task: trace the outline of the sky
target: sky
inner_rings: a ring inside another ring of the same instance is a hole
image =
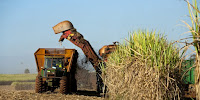
[[[139,29],[157,30],[157,32],[164,33],[167,39],[171,41],[178,40],[185,37],[181,34],[189,30],[181,25],[185,25],[180,21],[182,20],[189,21],[187,4],[184,0],[0,0],[0,49],[0,74],[17,74],[24,73],[24,71],[27,67],[31,73],[37,73],[35,60],[34,56],[34,52],[39,48],[72,48],[77,49],[80,55],[84,56],[80,48],[77,47],[65,39],[61,47],[58,41],[61,34],[54,34],[52,27],[62,21],[67,20],[71,21],[75,28],[83,35],[86,40],[88,40],[93,47],[95,51],[98,51],[102,46],[111,44],[115,41],[122,41],[128,37],[129,32],[137,31]],[[92,70],[93,69],[90,65],[88,69]]]

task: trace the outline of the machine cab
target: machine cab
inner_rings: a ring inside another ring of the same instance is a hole
[[[64,57],[62,57],[56,56],[58,57],[50,56],[45,56],[45,63],[44,61],[45,65],[44,63],[44,68],[52,68],[56,69],[57,68],[62,68],[60,69],[64,68]]]

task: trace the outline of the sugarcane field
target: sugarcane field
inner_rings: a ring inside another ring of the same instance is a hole
[[[70,1],[62,0],[56,1],[42,0],[20,0],[16,1],[10,0],[2,0],[0,3],[0,10],[1,14],[0,19],[0,37],[3,37],[0,41],[0,100],[200,100],[200,0],[153,0],[149,1],[127,0],[122,1],[116,0],[103,0],[99,1],[85,0]]]

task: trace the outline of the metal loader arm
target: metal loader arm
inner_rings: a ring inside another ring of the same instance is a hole
[[[63,34],[60,39],[59,41],[64,41],[62,40],[66,38],[67,39],[75,45],[82,49],[82,51],[83,51],[85,55],[89,60],[93,66],[95,70],[97,70],[99,65],[99,63],[101,60],[95,52],[94,50],[88,41],[84,39],[82,35],[78,32],[77,33],[76,29],[71,29],[73,30],[70,30],[63,32]]]
[[[64,34],[60,36],[59,43],[61,40],[61,42],[65,39],[67,39],[72,42],[72,43],[80,48],[81,48],[85,55],[89,60],[93,66],[96,71],[97,83],[97,90],[98,92],[102,92],[102,87],[104,86],[103,83],[101,76],[102,72],[101,72],[99,64],[102,60],[98,57],[94,50],[88,41],[84,39],[84,37],[78,32],[76,30],[73,26],[71,22],[69,21],[65,21],[61,22],[54,26],[53,29],[55,33],[55,34],[62,33]]]

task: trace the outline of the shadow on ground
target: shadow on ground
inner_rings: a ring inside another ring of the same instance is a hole
[[[101,97],[101,95],[95,91],[90,91],[82,90],[78,90],[76,93],[76,95],[80,95],[89,96],[94,96]]]

